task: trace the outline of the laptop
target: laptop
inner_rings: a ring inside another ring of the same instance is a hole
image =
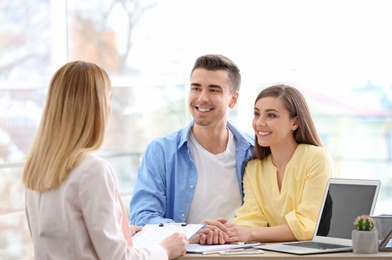
[[[354,227],[353,223],[356,217],[364,214],[369,215],[373,214],[381,183],[379,180],[352,179],[332,178],[328,181],[313,237],[311,241],[282,242],[278,243],[264,244],[256,247],[267,250],[300,255],[337,252],[352,251],[352,245],[351,234]]]

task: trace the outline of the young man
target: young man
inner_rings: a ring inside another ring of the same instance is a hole
[[[223,222],[234,218],[235,210],[242,205],[242,179],[245,164],[251,156],[253,151],[253,137],[249,135],[244,135],[228,122],[228,113],[237,103],[241,79],[240,71],[235,63],[223,55],[204,55],[197,59],[192,70],[190,78],[190,88],[188,103],[193,119],[187,127],[157,139],[148,145],[137,174],[137,179],[130,205],[131,223],[135,225],[155,224],[169,222],[201,223],[206,219],[224,218]]]

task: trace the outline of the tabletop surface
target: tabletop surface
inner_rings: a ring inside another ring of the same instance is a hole
[[[222,259],[240,259],[254,260],[261,259],[268,260],[266,259],[279,260],[287,260],[305,259],[309,260],[314,259],[324,259],[322,260],[332,259],[337,260],[342,259],[346,260],[363,259],[363,260],[368,259],[388,260],[392,260],[392,252],[380,252],[376,254],[355,254],[352,252],[332,253],[324,254],[302,255],[287,254],[278,252],[264,251],[264,254],[254,255],[225,255],[213,254],[209,255],[195,254],[188,254],[178,259],[189,260],[209,260],[213,259],[215,260],[219,258]]]

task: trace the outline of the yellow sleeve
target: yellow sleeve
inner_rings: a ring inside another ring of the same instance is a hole
[[[297,207],[286,215],[286,219],[289,226],[297,240],[307,240],[312,238],[320,209],[327,182],[329,178],[335,176],[334,168],[332,162],[324,149],[314,149],[306,151],[306,156],[301,158],[306,158],[306,161],[299,159],[297,164],[302,175],[302,181],[304,181],[303,192],[296,195],[298,203]]]
[[[239,225],[243,225],[253,227],[262,227],[267,226],[267,222],[265,216],[262,211],[258,202],[257,198],[261,192],[259,191],[260,187],[256,184],[260,182],[256,180],[257,176],[257,169],[255,161],[251,161],[247,165],[243,179],[244,201],[243,205],[238,209],[236,211],[236,215],[232,222]]]

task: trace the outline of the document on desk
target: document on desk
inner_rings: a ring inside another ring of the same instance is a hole
[[[243,243],[239,243],[237,244],[232,244],[214,245],[210,245],[190,244],[188,247],[187,252],[190,253],[199,253],[201,254],[218,253],[221,251],[225,251],[234,249],[243,248],[252,248],[253,246],[257,246],[261,244],[259,243],[251,243],[247,244]]]
[[[138,232],[132,236],[133,244],[136,247],[142,247],[159,244],[162,240],[176,232],[183,233],[189,239],[201,229],[206,225],[204,224],[194,224],[172,223],[166,223],[164,224],[148,224],[143,227],[141,231]]]

